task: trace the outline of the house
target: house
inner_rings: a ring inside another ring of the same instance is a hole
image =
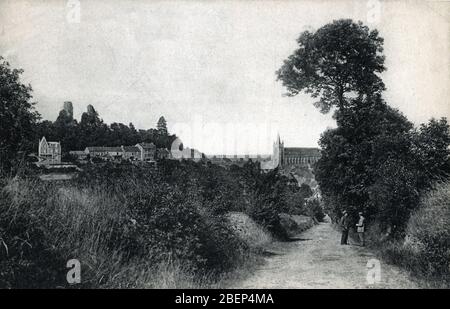
[[[42,137],[42,138],[39,143],[38,149],[38,153],[39,161],[40,162],[44,164],[60,164],[61,162],[61,146],[59,142],[47,142],[45,137]]]
[[[167,159],[171,158],[171,154],[169,150],[165,148],[158,148],[156,152],[156,158],[160,160],[163,159]]]
[[[122,155],[124,159],[135,160],[140,160],[141,156],[141,151],[139,147],[135,146],[121,146],[122,151],[123,155]]]
[[[69,151],[69,154],[79,159],[85,159],[87,155],[86,152],[81,150],[82,151],[77,150],[79,151]]]
[[[121,148],[122,147],[107,147],[108,149],[108,155],[113,158],[118,158],[123,157],[123,152]]]
[[[196,149],[187,147],[182,150],[174,149],[170,152],[170,156],[172,159],[181,160],[185,159],[188,160],[200,161],[203,157],[203,154],[199,151]]]
[[[106,147],[86,147],[85,152],[87,156],[88,154],[91,158],[96,157],[105,157],[107,156],[107,152]]]
[[[101,147],[96,146],[92,147],[86,147],[85,151],[86,155],[89,155],[92,159],[93,157],[105,159],[121,157],[123,156],[123,151],[121,147]]]
[[[140,151],[140,158],[138,158],[142,161],[154,161],[156,156],[156,146],[152,143],[140,143],[135,145],[138,147]]]

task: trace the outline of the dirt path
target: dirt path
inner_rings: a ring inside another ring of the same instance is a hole
[[[370,251],[365,248],[356,245],[340,246],[340,234],[328,223],[322,223],[299,235],[299,240],[285,243],[277,242],[268,250],[274,254],[268,256],[265,263],[251,276],[239,284],[235,288],[417,288],[417,286],[405,272],[393,266],[380,262],[380,282],[369,284],[367,280],[368,269],[367,265],[368,261],[376,258]]]

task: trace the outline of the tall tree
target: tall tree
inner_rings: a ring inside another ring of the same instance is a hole
[[[384,71],[383,40],[378,34],[377,30],[370,30],[360,22],[356,23],[349,19],[341,19],[328,24],[314,32],[304,31],[297,40],[299,47],[284,63],[276,73],[278,78],[287,89],[287,96],[294,96],[303,91],[310,94],[315,98],[320,98],[315,104],[324,114],[334,106],[343,109],[353,102],[350,97],[371,95],[379,93],[385,89],[384,83],[377,74]]]
[[[18,151],[30,150],[34,137],[34,126],[40,115],[34,108],[35,103],[31,102],[32,96],[32,89],[30,85],[24,85],[20,80],[20,76],[24,70],[12,69],[9,63],[0,56],[0,163],[0,168],[9,168],[12,166],[11,162],[16,156]]]
[[[448,149],[450,143],[449,126],[445,120],[434,120],[415,131],[411,122],[398,111],[388,106],[382,98],[384,84],[378,74],[384,71],[383,40],[375,29],[371,31],[360,22],[356,23],[350,20],[337,20],[313,32],[303,32],[298,40],[299,48],[284,63],[277,75],[287,89],[288,95],[294,96],[303,91],[320,100],[314,104],[325,113],[336,107],[334,115],[338,128],[325,131],[320,140],[322,158],[316,163],[315,174],[324,198],[330,210],[337,215],[344,209],[354,214],[358,211],[364,211],[369,219],[375,219],[392,231],[394,235],[402,235],[406,223],[412,210],[418,206],[420,193],[429,188],[434,181],[449,177],[449,161],[450,153]]]
[[[163,135],[168,135],[167,123],[164,117],[162,116],[161,116],[158,121],[157,124],[157,130]]]

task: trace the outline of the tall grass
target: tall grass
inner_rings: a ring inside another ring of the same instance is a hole
[[[169,204],[157,204],[150,215],[161,222],[153,222],[140,213],[135,200],[131,200],[125,195],[133,193],[123,191],[121,196],[91,185],[44,183],[37,180],[25,180],[13,179],[0,191],[0,287],[27,287],[36,288],[66,286],[66,262],[70,259],[78,259],[82,266],[82,283],[76,287],[196,287],[213,284],[216,269],[225,271],[244,258],[245,247],[231,234],[221,237],[229,231],[215,219],[200,215],[192,208],[183,209],[183,204],[178,202],[175,208],[170,193],[165,198]],[[142,204],[149,208],[150,197],[138,194]],[[182,221],[191,219],[193,227]],[[165,225],[173,234],[162,231]]]
[[[278,215],[287,210],[301,210],[303,196],[297,187],[288,183],[287,178],[279,176],[276,172],[263,174],[255,164],[228,170],[218,166],[189,162],[162,161],[156,168],[139,166],[110,164],[86,166],[75,180],[46,182],[36,177],[36,173],[24,173],[22,178],[0,179],[3,184],[0,193],[0,287],[67,287],[66,274],[66,261],[77,258],[81,264],[82,283],[74,287],[189,287],[220,286],[233,279],[242,268],[255,265],[259,245],[252,242],[264,243],[271,240],[266,231],[278,238],[286,233]],[[238,211],[261,229],[245,229],[241,234],[227,214]]]

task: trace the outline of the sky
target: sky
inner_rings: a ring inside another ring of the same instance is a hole
[[[313,105],[314,100],[304,93],[294,97],[284,97],[286,91],[276,79],[275,72],[296,48],[296,40],[302,31],[316,29],[336,19],[349,18],[362,21],[372,29],[376,28],[385,40],[386,72],[381,75],[387,87],[384,96],[388,103],[401,111],[417,125],[434,117],[450,116],[449,92],[450,78],[450,2],[441,0],[401,1],[338,1],[212,1],[70,0],[46,1],[0,0],[0,53],[14,67],[23,69],[23,82],[32,84],[37,109],[44,119],[55,120],[64,101],[73,101],[74,115],[79,119],[88,104],[92,104],[106,123],[116,122],[133,123],[139,130],[155,127],[158,118],[164,114],[170,132],[178,135],[185,144],[208,154],[271,154],[274,139],[278,132],[288,147],[317,147],[321,132],[336,125],[330,114],[321,114]]]

